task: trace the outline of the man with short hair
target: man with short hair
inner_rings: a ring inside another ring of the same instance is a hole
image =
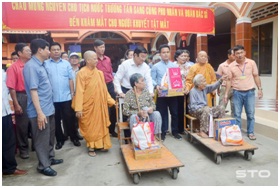
[[[11,63],[7,63],[6,65],[6,69],[10,67],[13,63],[17,61],[19,58],[16,52],[15,51],[11,53],[11,58],[12,62]]]
[[[35,39],[31,41],[31,48],[33,56],[31,58],[24,67],[23,71],[25,87],[26,92],[28,97],[27,112],[29,118],[31,123],[32,129],[32,136],[33,138],[35,151],[39,162],[37,168],[38,172],[43,174],[47,176],[56,176],[57,172],[53,170],[50,166],[62,163],[64,161],[61,159],[54,159],[54,150],[55,128],[54,115],[55,111],[53,103],[53,95],[52,88],[45,66],[44,60],[48,59],[50,53],[49,48],[49,43],[43,39]]]
[[[74,84],[74,94],[76,90],[76,77],[79,70],[79,65],[80,57],[76,52],[72,52],[69,56],[69,61],[71,65],[72,69],[73,80]],[[79,140],[83,140],[82,136],[79,133],[78,129],[79,129],[78,125],[78,121],[76,117],[75,118],[75,130],[77,137]]]
[[[7,71],[7,79],[6,83],[10,93],[13,103],[15,113],[16,125],[16,131],[17,143],[19,150],[21,159],[28,159],[29,157],[28,131],[28,125],[29,121],[28,116],[26,111],[27,107],[27,97],[24,84],[23,72],[22,72],[25,64],[31,57],[31,51],[29,47],[26,43],[17,43],[15,47],[15,51],[19,58],[16,62],[11,65]]]
[[[229,97],[229,91],[231,87],[233,90],[234,113],[234,117],[236,118],[236,124],[241,128],[241,115],[243,106],[244,106],[247,119],[247,135],[250,140],[256,140],[256,136],[254,135],[255,113],[255,84],[258,89],[258,97],[260,100],[263,96],[260,78],[258,74],[258,69],[256,63],[252,59],[246,58],[246,52],[243,46],[238,45],[233,48],[235,57],[235,61],[229,65],[228,76],[229,80],[227,81],[226,90],[224,97],[226,103]]]
[[[54,106],[55,106],[55,121],[56,129],[55,133],[57,142],[56,147],[57,150],[61,149],[64,144],[65,138],[62,130],[61,123],[62,118],[64,129],[69,136],[75,147],[81,145],[75,133],[75,114],[71,106],[72,97],[74,96],[74,85],[73,81],[72,68],[69,62],[65,60],[61,59],[61,44],[55,42],[50,45],[50,58],[45,61],[45,66],[52,86]]]
[[[228,59],[224,62],[220,64],[216,73],[221,76],[226,75],[228,71],[229,67],[230,64],[235,61],[235,57],[233,51],[233,49],[229,49],[227,55],[228,53]],[[223,99],[225,94],[226,88],[226,81],[223,81],[223,82],[219,88],[218,87],[217,93],[219,96],[219,105],[223,105],[225,109],[226,109],[228,102],[227,100],[226,104]],[[229,101],[230,99],[231,111],[231,117],[234,117],[234,108],[233,97],[232,99],[233,93],[232,89],[231,87],[228,96]]]
[[[157,100],[156,108],[160,113],[162,117],[162,140],[165,140],[166,133],[168,130],[168,107],[171,115],[171,124],[172,134],[175,139],[180,140],[183,138],[178,134],[178,101],[176,97],[158,97]],[[161,85],[161,81],[168,68],[177,67],[179,66],[175,64],[169,60],[170,56],[170,47],[166,44],[164,44],[159,47],[159,53],[161,57],[162,60],[153,66],[151,72],[152,78],[155,84],[155,88],[160,92],[162,89]]]
[[[134,74],[135,73],[140,73],[144,78],[149,92],[153,97],[153,85],[149,66],[145,63],[145,60],[147,56],[147,51],[144,47],[140,46],[137,46],[134,51],[133,58],[131,59],[126,60],[121,64],[120,64],[117,72],[114,78],[114,85],[116,89],[116,91],[120,97],[124,97],[126,92],[133,88],[131,88],[130,80],[130,76]]]
[[[107,88],[108,91],[111,97],[115,100],[116,100],[116,95],[114,86],[113,81],[114,77],[113,76],[113,72],[111,60],[108,56],[104,55],[105,51],[105,42],[101,40],[98,39],[94,41],[94,49],[98,58],[98,62],[96,66],[97,69],[103,72]],[[117,137],[118,136],[116,132],[115,133],[116,115],[116,111],[115,106],[111,106],[113,107],[109,108],[110,119],[111,125],[110,123],[109,130],[110,133],[113,137]]]

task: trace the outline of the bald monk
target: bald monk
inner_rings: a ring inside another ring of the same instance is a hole
[[[191,67],[189,72],[186,78],[186,83],[185,81],[186,87],[185,94],[188,94],[189,92],[193,87],[193,78],[198,74],[202,74],[206,80],[207,85],[212,84],[213,84],[217,81],[215,72],[212,66],[208,62],[208,56],[206,52],[204,51],[200,51],[197,56],[196,63]],[[207,103],[209,107],[215,106],[214,105],[212,102],[212,100],[215,96],[216,90],[211,93],[207,94]]]
[[[88,149],[88,154],[92,157],[96,156],[95,149],[101,149],[101,151],[107,151],[112,146],[109,133],[109,128],[110,122],[108,112],[108,106],[113,106],[115,102],[108,92],[105,82],[103,73],[96,68],[97,63],[98,61],[96,53],[93,51],[86,51],[84,54],[84,59],[87,65],[81,69],[78,73],[76,79],[76,91],[72,106],[76,113],[76,117],[79,118],[79,125],[80,131],[82,135],[86,141]]]

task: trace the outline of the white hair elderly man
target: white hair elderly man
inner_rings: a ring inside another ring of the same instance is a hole
[[[197,74],[194,78],[193,80],[194,86],[191,90],[189,94],[190,96],[190,102],[188,106],[189,108],[190,114],[200,120],[200,131],[198,134],[202,137],[208,137],[208,133],[209,115],[211,113],[213,117],[221,118],[225,116],[225,110],[224,106],[220,105],[212,107],[207,106],[207,100],[206,95],[217,89],[226,78],[226,76],[224,76],[215,83],[210,85],[207,85],[205,77],[201,74]]]

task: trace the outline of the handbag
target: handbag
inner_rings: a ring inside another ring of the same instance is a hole
[[[232,126],[226,126],[222,128],[221,133],[221,141],[223,145],[241,145],[243,144],[243,140],[241,131],[238,125],[234,125]]]
[[[151,138],[152,136],[150,135],[153,135],[152,132],[149,122],[146,122],[138,121],[133,127],[132,129],[131,138],[134,145],[142,150],[146,149],[151,147],[152,142]],[[138,117],[137,119],[139,120]]]
[[[207,136],[211,137],[214,137],[214,133],[213,122],[213,117],[211,113],[209,115],[209,125],[208,129],[209,135]]]

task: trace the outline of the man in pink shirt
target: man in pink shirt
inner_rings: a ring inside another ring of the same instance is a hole
[[[104,55],[105,51],[105,42],[101,40],[98,39],[94,41],[94,49],[96,53],[98,58],[97,69],[103,72],[108,91],[111,96],[115,101],[116,99],[116,95],[113,82],[114,77],[113,76],[113,72],[111,60],[109,57]],[[117,137],[117,133],[115,132],[116,116],[116,111],[114,106],[110,108],[109,107],[110,120],[111,124],[109,127],[109,132],[113,137]]]
[[[17,43],[15,47],[15,51],[19,58],[16,62],[11,65],[7,70],[7,79],[6,83],[10,93],[13,103],[15,113],[16,125],[16,135],[21,159],[25,159],[29,158],[28,135],[28,126],[29,120],[26,112],[27,106],[27,97],[24,84],[23,71],[24,66],[27,61],[31,58],[31,52],[30,48],[27,44],[23,43]]]
[[[230,64],[235,61],[235,57],[233,51],[233,49],[229,49],[228,52],[228,59],[224,62],[220,64],[216,73],[220,75],[221,76],[226,75],[228,71],[229,67]],[[223,105],[225,109],[226,109],[228,102],[227,100],[226,104],[223,99],[225,94],[226,88],[226,81],[223,81],[222,85],[218,88],[219,101],[219,105]],[[229,91],[228,98],[229,101],[230,99],[231,111],[231,117],[234,117],[234,105],[232,95],[233,97],[232,90],[231,88]]]
[[[258,89],[258,97],[259,99],[263,97],[262,89],[261,85],[261,81],[258,74],[258,69],[255,62],[251,59],[246,58],[246,52],[243,46],[237,44],[233,49],[236,60],[230,64],[228,74],[228,79],[226,87],[226,91],[224,99],[226,103],[228,99],[228,94],[231,87],[233,90],[234,114],[237,124],[241,129],[241,116],[243,105],[246,113],[247,121],[247,134],[250,140],[255,140],[256,138],[254,134],[255,114],[255,84]]]

